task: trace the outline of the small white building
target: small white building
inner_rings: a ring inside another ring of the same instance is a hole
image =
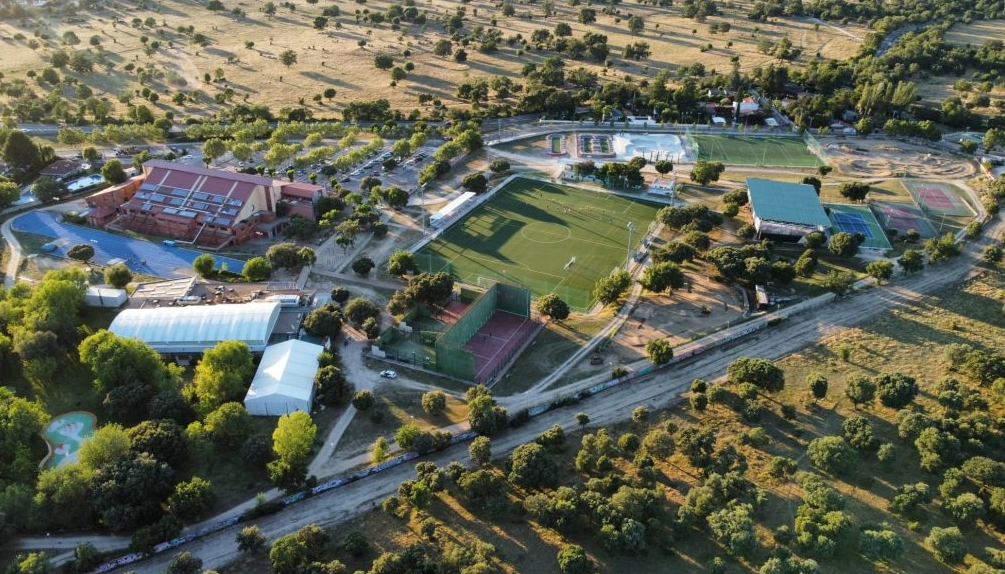
[[[118,289],[103,287],[92,287],[86,289],[84,302],[86,306],[93,307],[118,308],[125,304],[128,299],[127,292],[123,289]]]
[[[325,347],[294,339],[266,347],[258,369],[244,400],[244,405],[250,414],[256,416],[278,416],[291,413],[298,410],[309,413],[313,403],[315,391],[314,378],[318,369],[318,357]]]

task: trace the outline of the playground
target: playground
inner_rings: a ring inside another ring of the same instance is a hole
[[[554,292],[576,310],[587,310],[593,302],[592,292],[596,281],[625,265],[629,250],[635,251],[655,219],[659,206],[603,192],[559,185],[518,177],[414,255],[422,272],[446,272],[463,283],[485,286],[489,279],[529,288],[534,298]]]
[[[91,413],[83,411],[73,411],[55,417],[41,433],[50,451],[40,464],[40,469],[50,469],[78,461],[78,454],[81,443],[93,436],[96,424],[96,417]]]
[[[721,162],[730,165],[774,166],[797,167],[817,167],[826,163],[819,156],[812,152],[808,144],[801,136],[741,136],[710,134],[688,134],[687,137],[698,160]]]

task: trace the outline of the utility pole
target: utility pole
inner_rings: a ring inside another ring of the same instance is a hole
[[[627,254],[626,265],[626,271],[630,270],[631,257],[632,251],[632,244],[633,234],[635,230],[635,226],[633,222],[629,221],[627,224],[628,234]]]

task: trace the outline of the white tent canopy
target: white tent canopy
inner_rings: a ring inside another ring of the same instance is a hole
[[[257,372],[245,398],[244,404],[250,415],[263,416],[278,416],[300,410],[309,413],[314,397],[314,378],[318,368],[318,357],[325,347],[293,339],[288,341],[267,347],[264,352]]]
[[[257,303],[181,306],[169,306],[139,309],[128,309],[122,312],[112,321],[109,330],[118,336],[140,339],[160,353],[200,353],[224,340],[234,340],[246,343],[252,352],[260,352],[265,349],[280,314],[280,303]]]

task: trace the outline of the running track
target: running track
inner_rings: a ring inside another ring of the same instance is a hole
[[[181,278],[193,276],[192,262],[203,253],[192,249],[164,246],[158,243],[125,237],[76,225],[64,223],[55,215],[47,212],[33,211],[14,218],[12,225],[14,231],[32,233],[59,240],[53,254],[65,257],[68,250],[78,244],[91,244],[96,250],[92,262],[103,266],[115,259],[122,259],[129,269],[135,272],[163,278]],[[214,255],[217,269],[225,263],[230,271],[240,272],[244,264],[242,260]]]

